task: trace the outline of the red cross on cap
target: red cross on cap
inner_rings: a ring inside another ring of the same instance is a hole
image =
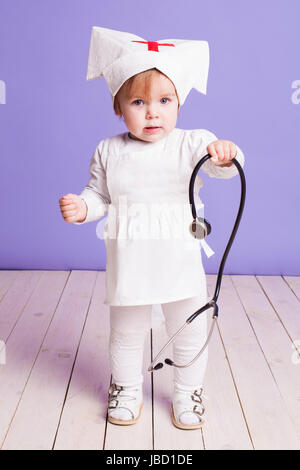
[[[161,44],[157,42],[149,41],[134,41],[134,40],[130,42],[133,42],[147,44],[148,46],[148,51],[152,51],[159,52],[158,46],[168,46],[175,47],[175,45],[174,44],[170,44],[164,43]]]

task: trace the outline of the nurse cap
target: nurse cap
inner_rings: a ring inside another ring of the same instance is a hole
[[[131,77],[154,67],[167,76],[175,85],[179,99],[181,106],[192,88],[206,95],[206,90],[209,65],[209,47],[207,41],[172,39],[165,39],[157,41],[147,41],[133,34],[95,26],[92,29],[88,63],[87,80],[92,80],[104,76],[113,99],[123,84]]]

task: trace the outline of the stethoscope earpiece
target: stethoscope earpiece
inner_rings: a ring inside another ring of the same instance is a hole
[[[201,240],[207,237],[211,232],[211,226],[209,222],[205,219],[201,217],[196,217],[198,218],[194,219],[190,226],[190,232],[195,239],[197,239]]]

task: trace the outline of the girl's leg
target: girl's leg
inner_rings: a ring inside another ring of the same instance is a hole
[[[139,384],[143,382],[142,370],[144,345],[146,334],[150,331],[151,321],[151,315],[152,305],[143,305],[139,306],[110,306],[110,338],[109,342],[110,364],[113,380],[114,383],[120,386],[127,386]]]
[[[190,366],[186,368],[174,368],[174,388],[172,402],[172,421],[175,426],[184,429],[199,429],[203,424],[202,415],[204,411],[201,395],[208,357],[207,347],[200,357]],[[177,336],[173,344],[173,358],[176,364],[185,364],[191,361],[197,354],[206,340],[207,334],[207,326],[206,311],[200,315]],[[182,326],[187,318],[207,302],[207,295],[199,295],[199,296],[175,302],[163,304],[162,306],[166,321],[167,331],[170,337]]]
[[[200,315],[177,336],[173,344],[173,360],[179,364],[185,364],[194,358],[201,348],[205,341],[207,336],[207,314],[205,312]],[[172,336],[184,323],[187,318],[207,302],[207,296],[203,294],[195,297],[173,302],[162,304],[163,313],[166,319],[166,327],[168,335]],[[190,366],[186,368],[174,368],[174,383],[184,389],[185,388],[189,389],[202,387],[208,359],[208,350],[206,348],[200,357]]]
[[[142,369],[145,336],[150,329],[151,315],[152,305],[144,305],[142,306],[123,306],[119,307],[113,306],[110,307],[110,339],[109,343],[110,359],[110,363],[112,375],[112,384],[109,390],[108,419],[110,423],[121,425],[127,425],[134,424],[139,418],[143,404],[143,397],[142,384],[143,380]]]

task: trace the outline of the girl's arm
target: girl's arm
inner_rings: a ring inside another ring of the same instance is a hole
[[[87,209],[87,214],[85,219],[80,222],[72,222],[79,225],[85,223],[97,220],[103,217],[108,212],[108,206],[111,202],[109,192],[107,187],[106,172],[102,162],[101,153],[103,149],[102,140],[97,147],[91,159],[89,168],[90,178],[87,184],[79,196],[82,198],[86,205]]]
[[[190,137],[191,140],[191,144],[194,148],[193,157],[193,162],[194,168],[199,160],[209,152],[208,146],[214,142],[218,141],[218,138],[211,132],[207,130],[203,129],[193,130]],[[202,165],[201,169],[211,177],[222,178],[228,179],[238,175],[238,170],[232,162],[231,166],[226,166],[216,165],[209,159]],[[244,166],[245,160],[244,154],[237,144],[235,144],[237,152],[235,157],[242,167]]]

